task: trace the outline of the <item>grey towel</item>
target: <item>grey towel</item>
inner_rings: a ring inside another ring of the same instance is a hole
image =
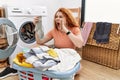
[[[96,25],[96,29],[94,33],[93,39],[97,40],[96,41],[96,43],[108,43],[109,41],[109,37],[111,30],[111,25],[113,24],[106,22],[97,22]]]

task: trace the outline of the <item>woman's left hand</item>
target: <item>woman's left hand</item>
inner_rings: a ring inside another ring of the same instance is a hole
[[[65,25],[64,21],[61,20],[61,27],[63,32],[67,33],[69,31]]]

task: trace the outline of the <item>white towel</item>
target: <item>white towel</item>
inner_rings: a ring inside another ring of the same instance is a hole
[[[66,48],[62,49],[54,49],[57,53],[59,57],[60,63],[59,63],[56,65],[50,68],[49,69],[49,70],[53,70],[63,72],[67,71],[73,68],[74,68],[74,67],[76,64],[77,63],[81,60],[81,58],[79,54],[80,53],[78,53],[73,49]]]

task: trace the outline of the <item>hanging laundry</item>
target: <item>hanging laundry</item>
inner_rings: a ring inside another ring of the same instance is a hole
[[[84,26],[81,30],[81,32],[84,42],[83,41],[83,45],[84,47],[87,41],[92,27],[93,23],[91,22],[85,22]]]
[[[109,41],[109,36],[111,31],[111,27],[112,23],[104,22],[97,22],[96,25],[96,29],[94,33],[93,38],[94,39],[96,40],[96,43],[108,43]]]

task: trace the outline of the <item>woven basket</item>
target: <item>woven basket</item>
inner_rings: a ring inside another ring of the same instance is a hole
[[[112,24],[110,36],[109,43],[107,44],[97,44],[95,40],[93,39],[94,31],[95,33],[96,23],[94,23],[88,39],[86,46],[83,47],[82,52],[82,58],[86,60],[92,61],[93,62],[98,63],[102,65],[104,65],[111,68],[116,69],[120,69],[120,33],[118,34],[117,35],[117,30],[119,25],[117,24]]]

